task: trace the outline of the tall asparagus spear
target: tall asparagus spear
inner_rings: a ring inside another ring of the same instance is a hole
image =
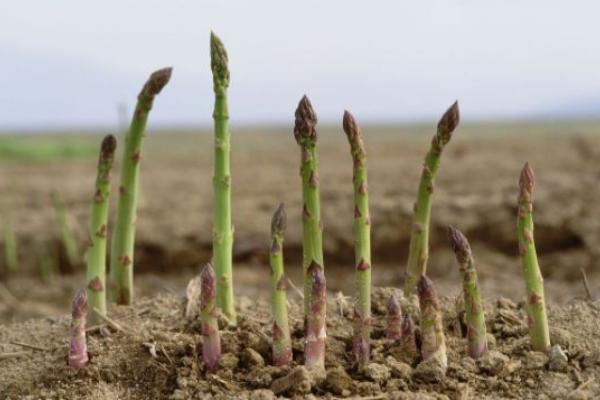
[[[432,193],[434,189],[434,180],[440,165],[442,151],[451,138],[452,134],[459,122],[459,112],[458,103],[456,102],[444,113],[437,126],[437,132],[432,141],[430,150],[426,156],[418,189],[417,201],[414,206],[414,213],[404,291],[406,295],[414,292],[415,285],[422,275],[426,274],[429,246],[429,235]]]
[[[18,254],[18,246],[16,236],[15,234],[11,216],[6,214],[6,222],[4,228],[4,234],[5,262],[8,270],[13,273],[17,271],[19,267]]]
[[[77,266],[80,262],[79,247],[68,216],[66,207],[63,200],[58,192],[53,192],[51,195],[61,232],[61,237],[67,258],[68,261],[71,267]]]
[[[213,221],[213,262],[217,276],[217,304],[227,318],[234,324],[236,320],[236,314],[234,306],[232,261],[233,231],[231,216],[231,185],[230,162],[230,134],[228,126],[229,117],[227,99],[227,91],[229,84],[230,76],[227,53],[222,42],[215,34],[211,32],[210,44],[211,50],[211,65],[213,76],[213,87],[215,95],[215,101],[213,117],[214,121],[215,145],[214,172],[213,184],[214,196],[213,210],[214,214]]]
[[[402,312],[401,307],[395,296],[391,295],[389,299],[387,305],[386,332],[386,338],[394,341],[399,340],[402,336]]]
[[[294,136],[301,149],[301,169],[303,200],[303,270],[305,275],[304,286],[305,330],[306,337],[305,354],[305,363],[307,367],[324,367],[324,358],[326,330],[325,331],[326,294],[322,242],[322,226],[320,206],[320,195],[318,173],[318,165],[316,149],[317,137],[316,127],[317,117],[307,96],[303,96],[295,112],[295,119]]]
[[[208,370],[213,372],[216,368],[221,354],[221,348],[220,339],[217,316],[216,299],[216,278],[214,270],[210,263],[205,266],[201,272],[201,283],[200,316],[202,325],[203,347],[202,356]]]
[[[351,113],[345,110],[343,120],[343,127],[351,147],[351,152],[353,160],[354,212],[355,257],[356,267],[356,297],[354,311],[354,326],[353,351],[359,367],[364,367],[370,360],[371,308],[371,277],[370,220],[368,199],[366,154],[361,131]]]
[[[517,229],[518,233],[519,249],[526,286],[528,310],[528,319],[529,331],[533,350],[546,352],[550,346],[550,342],[545,301],[543,278],[538,263],[534,239],[534,228],[532,212],[532,198],[535,176],[529,163],[525,163],[520,175],[519,188]]]
[[[273,339],[272,351],[273,355],[273,365],[280,366],[289,364],[292,360],[292,353],[287,305],[286,284],[284,272],[283,249],[284,234],[287,224],[287,220],[284,206],[282,202],[274,214],[271,223],[271,230],[272,242],[270,250],[271,278],[272,308],[274,320],[272,329]]]
[[[110,189],[110,174],[113,163],[115,150],[117,145],[116,138],[112,135],[107,135],[102,141],[98,163],[91,217],[90,230],[90,246],[87,250],[86,259],[87,264],[86,275],[88,301],[91,308],[97,308],[101,314],[106,315],[106,247],[108,227],[108,216]],[[99,322],[99,317],[93,312],[91,318],[91,323],[95,324]]]
[[[88,312],[87,304],[87,294],[85,289],[80,289],[75,296],[72,305],[72,318],[70,330],[70,346],[68,358],[68,365],[74,368],[82,368],[86,366],[89,360],[87,349],[86,336],[86,320]]]
[[[450,244],[454,252],[463,276],[463,290],[467,327],[468,351],[469,356],[475,359],[484,355],[487,351],[487,339],[484,310],[478,284],[477,274],[470,246],[466,237],[456,228],[449,226],[448,233]]]
[[[134,258],[135,228],[139,186],[140,164],[143,138],[149,113],[152,108],[155,97],[170,80],[172,68],[164,68],[152,73],[139,94],[129,130],[126,135],[121,164],[121,172],[115,228],[112,237],[111,270],[110,274],[113,298],[119,304],[132,304],[134,296],[133,278]]]
[[[447,368],[447,357],[444,332],[439,300],[432,281],[425,276],[422,276],[417,285],[421,316],[421,350],[422,362],[432,362],[436,364],[445,372]]]

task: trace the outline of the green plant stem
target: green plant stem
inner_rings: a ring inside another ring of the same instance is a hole
[[[414,206],[414,213],[405,282],[404,291],[406,295],[414,293],[416,283],[426,272],[429,248],[429,236],[432,196],[434,189],[434,181],[439,168],[442,151],[451,138],[452,134],[459,122],[459,112],[458,103],[456,102],[444,113],[437,126],[437,132],[432,141],[430,150],[426,155],[421,178],[418,189],[417,200]]]
[[[526,163],[522,170],[519,183],[518,214],[517,228],[519,245],[519,250],[526,287],[527,297],[528,320],[529,332],[533,350],[545,352],[550,348],[550,341],[544,291],[544,284],[538,262],[534,240],[534,231],[532,197],[535,177],[530,164]]]
[[[371,253],[370,232],[371,224],[369,212],[366,154],[361,131],[351,113],[345,110],[343,121],[343,128],[347,136],[351,149],[353,164],[354,212],[354,232],[356,276],[356,297],[354,309],[354,325],[353,352],[360,368],[366,366],[370,359],[371,311]]]
[[[121,164],[120,183],[115,226],[112,238],[112,245],[110,268],[110,274],[112,294],[113,299],[119,304],[129,305],[133,302],[134,296],[133,278],[134,260],[134,252],[137,206],[139,189],[140,163],[143,139],[149,113],[152,108],[155,97],[171,79],[172,68],[164,68],[153,73],[145,84],[138,96],[136,106],[129,129],[125,137],[125,142]]]
[[[301,167],[303,202],[303,257],[304,289],[305,331],[305,365],[309,368],[324,368],[325,340],[326,335],[325,324],[325,317],[326,307],[321,304],[326,301],[326,293],[322,241],[322,228],[317,155],[316,151],[317,135],[316,129],[317,117],[308,98],[304,95],[295,111],[295,119],[294,136],[301,149]]]
[[[69,265],[73,267],[80,265],[80,258],[79,247],[76,240],[63,199],[60,196],[58,192],[52,192],[52,198],[61,232],[61,237]]]
[[[114,159],[114,153],[117,145],[116,138],[112,135],[107,135],[102,142],[98,162],[93,201],[91,211],[91,218],[89,232],[90,243],[86,255],[86,275],[88,302],[91,308],[97,308],[102,315],[106,315],[106,264],[109,202],[110,192],[110,175]],[[93,324],[98,324],[100,320],[96,313],[92,313],[89,320]]]
[[[272,350],[273,366],[281,366],[289,364],[292,360],[292,351],[288,318],[286,287],[286,281],[284,271],[283,248],[284,237],[287,221],[284,205],[280,204],[273,216],[271,226],[271,239],[272,241],[270,251],[271,279],[271,286],[273,321],[272,332],[273,339]]]
[[[228,67],[228,57],[225,49],[221,41],[215,34],[211,33],[210,43],[211,51],[211,67],[213,75],[213,86],[215,97],[215,101],[213,117],[214,121],[215,147],[213,187],[214,192],[213,211],[213,263],[216,270],[217,280],[217,305],[232,324],[236,323],[236,313],[234,305],[232,260],[233,238],[233,231],[231,213],[231,184],[230,161],[230,134],[228,126],[229,113],[228,112],[227,93],[230,75]]]
[[[221,349],[219,329],[218,325],[216,301],[216,276],[212,266],[210,263],[205,266],[201,272],[201,289],[200,306],[201,330],[203,338],[203,350],[202,355],[204,363],[209,371],[214,371],[218,364],[221,353]]]
[[[434,363],[438,366],[445,372],[447,368],[447,360],[446,347],[440,303],[432,281],[425,276],[422,276],[417,285],[417,290],[421,314],[421,321],[420,325],[421,333],[421,350],[422,362]]]
[[[448,233],[450,244],[454,252],[463,277],[463,292],[466,318],[467,328],[468,352],[469,356],[476,359],[484,355],[488,350],[484,309],[478,284],[477,274],[471,248],[467,239],[459,230],[449,225]]]
[[[5,263],[8,271],[13,273],[17,272],[19,268],[18,251],[18,244],[13,225],[11,216],[7,215],[6,218],[6,223],[4,227]]]

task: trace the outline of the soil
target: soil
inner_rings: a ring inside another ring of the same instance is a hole
[[[86,369],[74,370],[66,366],[68,317],[36,319],[0,329],[0,394],[3,399],[242,399],[264,400],[279,398],[312,399],[356,398],[369,399],[593,399],[600,395],[600,302],[575,301],[549,310],[552,342],[556,347],[548,354],[530,351],[523,305],[502,297],[486,306],[490,351],[484,358],[473,360],[465,355],[466,344],[452,297],[443,299],[449,363],[446,377],[430,373],[399,354],[393,343],[386,339],[383,330],[385,306],[390,293],[400,297],[404,310],[417,310],[416,298],[403,298],[399,289],[375,289],[373,298],[374,326],[372,346],[372,363],[360,373],[351,360],[351,321],[348,308],[340,310],[340,304],[331,297],[328,306],[326,373],[309,373],[302,366],[302,328],[301,299],[290,293],[294,362],[288,367],[270,367],[270,308],[267,302],[240,298],[238,327],[229,327],[222,321],[223,354],[216,374],[207,372],[200,358],[201,338],[196,325],[187,323],[183,317],[183,300],[170,293],[138,301],[134,307],[115,307],[110,310],[111,319],[119,325],[120,331],[112,328],[94,329],[88,336],[90,363]]]

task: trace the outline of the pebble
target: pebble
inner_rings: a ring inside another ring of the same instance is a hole
[[[271,385],[271,390],[277,395],[284,393],[293,388],[295,392],[302,393],[310,393],[312,386],[312,379],[306,368],[302,366],[298,366],[285,376],[274,380]]]
[[[415,369],[413,373],[412,378],[417,381],[429,383],[439,383],[443,381],[445,377],[446,372],[446,368],[441,365],[439,361],[432,357],[431,359],[421,362]]]
[[[252,392],[249,397],[249,400],[275,400],[276,398],[275,394],[270,390],[266,389],[259,389]]]
[[[548,366],[551,371],[564,372],[567,370],[568,364],[568,360],[567,356],[560,346],[558,344],[551,347],[548,353],[549,361]]]
[[[384,365],[375,363],[369,363],[364,370],[364,375],[371,380],[377,383],[381,383],[385,381],[390,378],[390,369]]]
[[[480,372],[492,375],[496,375],[500,373],[505,367],[509,360],[507,356],[502,353],[497,351],[493,350],[489,351],[475,362]]]
[[[247,348],[242,351],[241,356],[241,360],[243,364],[246,368],[261,367],[265,365],[265,362],[262,356],[255,350],[251,348]]]
[[[548,357],[545,353],[533,351],[527,352],[525,363],[527,369],[541,369],[545,366],[548,361]]]
[[[328,370],[325,381],[325,386],[333,393],[337,395],[342,395],[346,391],[352,387],[352,378],[348,374],[342,366],[336,368]]]
[[[409,380],[412,374],[412,367],[406,363],[398,361],[392,356],[388,356],[385,361],[386,365],[390,370],[392,376],[402,379],[406,381]]]

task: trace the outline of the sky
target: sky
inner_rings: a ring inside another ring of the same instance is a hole
[[[157,99],[149,122],[155,126],[210,125],[213,99],[209,54],[209,31],[214,30],[222,39],[229,53],[231,74],[230,111],[232,124],[292,124],[295,106],[303,94],[308,94],[322,122],[339,123],[344,109],[350,109],[359,120],[373,123],[436,120],[455,99],[459,100],[463,120],[600,117],[600,1],[516,0],[400,1],[309,0],[297,1],[267,0],[152,0],[54,1],[2,0],[0,7],[0,129],[24,129],[117,126],[119,105],[132,111],[137,93],[152,70],[173,65],[173,79]]]

